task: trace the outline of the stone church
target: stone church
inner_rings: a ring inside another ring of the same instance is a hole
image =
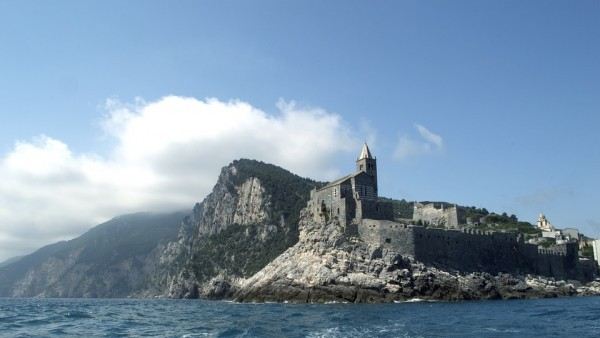
[[[318,220],[328,222],[336,218],[343,227],[349,224],[360,224],[363,219],[380,219],[393,220],[393,209],[391,203],[385,203],[378,200],[377,163],[376,159],[372,154],[367,144],[365,142],[356,162],[356,172],[333,181],[321,188],[311,191],[311,201],[313,213]]]
[[[362,241],[370,245],[382,247],[405,256],[411,256],[417,261],[439,267],[468,272],[509,273],[542,275],[562,279],[574,279],[582,281],[590,281],[598,276],[598,267],[595,261],[578,259],[578,242],[567,242],[547,247],[525,242],[522,233],[487,231],[461,227],[456,208],[436,208],[434,204],[417,206],[415,210],[422,213],[419,217],[445,227],[443,228],[401,223],[394,221],[392,203],[378,200],[377,162],[365,143],[356,162],[356,169],[354,173],[329,183],[321,188],[312,190],[308,207],[312,209],[314,221],[324,224],[339,224],[344,227],[345,233],[355,235]]]

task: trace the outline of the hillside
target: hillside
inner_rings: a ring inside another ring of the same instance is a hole
[[[16,257],[12,257],[2,262],[0,262],[0,268],[7,266],[16,262],[24,256],[14,256]]]
[[[125,297],[147,287],[147,276],[153,272],[157,256],[164,244],[177,238],[178,230],[185,213],[178,212],[166,214],[140,213],[120,216],[93,228],[81,236],[72,240],[55,243],[42,248],[13,262],[9,262],[0,268],[0,296],[33,297],[37,296],[50,297]]]
[[[425,204],[433,203],[436,205],[442,205],[446,208],[456,206],[463,213],[465,217],[475,221],[473,224],[460,224],[464,227],[482,230],[502,231],[515,232],[530,235],[536,235],[541,232],[532,223],[521,221],[514,215],[508,215],[504,213],[499,214],[494,212],[490,212],[485,208],[480,208],[473,206],[463,206],[441,201],[422,201],[418,203]],[[395,218],[401,220],[411,220],[413,217],[413,212],[414,202],[403,200],[405,199],[397,200],[383,197],[379,197],[380,201],[388,202],[392,204]]]

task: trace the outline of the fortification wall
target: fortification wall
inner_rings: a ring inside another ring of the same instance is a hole
[[[585,271],[580,271],[578,256],[578,244],[574,242],[559,245],[548,248],[537,248],[537,253],[528,250],[529,258],[536,262],[534,273],[542,275],[551,276],[561,279],[581,279],[581,272],[585,273]]]
[[[549,249],[539,249],[536,245],[525,243],[514,233],[487,232],[470,229],[454,230],[435,229],[401,224],[391,221],[366,219],[358,226],[358,231],[362,239],[371,245],[379,245],[404,255],[408,255],[423,263],[446,269],[451,269],[466,272],[480,271],[496,274],[500,272],[523,274],[535,274],[564,279],[592,280],[597,274],[597,267],[592,264],[582,264],[578,260],[576,243],[569,243]]]
[[[360,200],[362,213],[362,218],[365,219],[388,220],[394,220],[393,206],[391,202],[383,202],[375,200]]]
[[[527,263],[519,253],[519,243],[516,235],[508,233],[486,232],[474,230],[453,230],[433,229],[416,226],[413,230],[415,234],[415,258],[425,263],[463,271],[483,271],[492,273],[507,272],[525,273],[531,270]]]
[[[387,220],[363,219],[361,223],[358,226],[358,231],[361,239],[369,244],[377,246],[380,245],[391,250],[396,251],[402,255],[413,256],[415,251],[414,236],[412,229],[410,226]]]
[[[585,258],[583,259],[578,259],[576,272],[577,280],[588,281],[594,280],[598,276],[600,275],[598,264],[595,260]]]

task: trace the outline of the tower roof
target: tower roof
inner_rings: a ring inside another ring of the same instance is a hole
[[[373,159],[373,157],[366,142],[365,142],[363,146],[360,154],[358,160],[367,159]]]

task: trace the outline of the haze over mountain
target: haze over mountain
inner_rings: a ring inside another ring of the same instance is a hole
[[[139,213],[120,216],[93,228],[84,234],[72,240],[59,242],[46,246],[29,255],[24,256],[12,262],[4,262],[0,268],[0,296],[27,297],[37,296],[48,297],[124,297],[132,295],[137,291],[151,287],[148,277],[155,273],[156,261],[167,243],[176,239],[185,212],[163,213]]]

